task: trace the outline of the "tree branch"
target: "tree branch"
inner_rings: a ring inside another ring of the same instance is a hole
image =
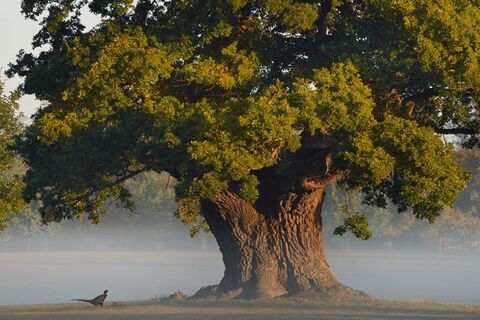
[[[113,187],[124,182],[129,179],[145,171],[143,170],[145,169],[138,169],[140,170],[136,170],[132,171],[128,170],[128,174],[126,174],[107,184],[99,186],[97,185],[91,188],[91,191],[85,196],[80,197],[79,199],[84,198],[86,198],[89,202],[88,198],[97,195],[100,190]]]
[[[404,101],[412,101],[416,103],[420,102],[421,101],[426,101],[438,95],[439,94],[437,89],[433,88],[428,88],[421,91],[417,92],[409,96],[403,98]]]
[[[476,130],[472,128],[435,128],[435,132],[441,134],[449,134],[453,135],[458,134],[463,134],[470,135],[479,134],[480,132],[479,130]]]
[[[128,174],[125,175],[119,178],[108,185],[107,187],[112,187],[125,181],[145,171],[143,170],[145,169],[138,169],[140,170],[128,171]]]
[[[309,191],[318,189],[326,186],[336,182],[337,181],[341,178],[342,178],[346,171],[342,170],[336,170],[335,172],[329,173],[324,176],[318,177],[320,176],[315,176],[303,177],[300,182],[300,184],[304,189]]]

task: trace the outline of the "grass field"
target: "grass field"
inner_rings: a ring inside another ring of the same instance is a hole
[[[244,301],[218,303],[190,302],[163,302],[159,303],[151,302],[114,303],[101,307],[96,307],[80,304],[33,305],[25,306],[8,306],[0,307],[0,320],[8,320],[64,320],[95,320],[126,319],[139,320],[146,319],[178,320],[182,319],[209,320],[231,320],[236,319],[261,320],[332,319],[356,319],[360,320],[401,319],[420,319],[424,320],[445,319],[480,319],[480,306],[464,305],[454,305],[413,302],[378,302],[360,305],[355,304],[335,305],[290,302],[274,303],[242,302]]]

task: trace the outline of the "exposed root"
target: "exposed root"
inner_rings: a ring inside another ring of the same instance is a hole
[[[373,299],[366,293],[362,291],[350,288],[339,283],[327,289],[307,291],[294,294],[287,297],[286,298],[290,300],[301,301],[317,301],[325,303],[335,303],[358,302],[371,302]]]
[[[199,290],[192,296],[188,299],[197,300],[222,301],[237,299],[252,300],[282,300],[305,301],[316,301],[324,303],[335,303],[358,302],[371,302],[373,299],[366,293],[362,291],[353,289],[339,283],[328,288],[300,292],[292,294],[287,294],[276,297],[261,297],[246,293],[252,291],[241,288],[232,290],[224,291],[217,285],[205,286]]]
[[[189,298],[192,299],[198,299],[205,300],[220,301],[236,299],[245,299],[242,295],[244,289],[240,288],[233,290],[225,291],[221,290],[218,285],[211,285],[203,287],[197,291],[194,295]]]

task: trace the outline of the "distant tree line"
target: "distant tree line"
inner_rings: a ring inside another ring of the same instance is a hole
[[[434,224],[416,219],[411,215],[397,212],[396,208],[389,206],[385,209],[372,207],[362,204],[362,196],[358,194],[347,194],[348,203],[354,210],[364,213],[368,216],[369,225],[373,232],[374,236],[368,243],[356,241],[350,234],[343,237],[336,237],[332,235],[334,229],[343,218],[342,208],[345,203],[345,194],[333,187],[329,191],[333,195],[327,198],[324,209],[326,216],[324,226],[326,230],[326,242],[333,246],[360,248],[375,247],[384,249],[397,248],[422,249],[432,249],[440,251],[451,251],[476,252],[480,251],[480,151],[460,149],[455,152],[456,159],[466,170],[472,173],[472,178],[466,188],[451,208],[445,208]]]
[[[2,242],[1,251],[19,247],[27,250],[53,250],[64,247],[81,250],[124,249],[142,250],[155,249],[217,249],[214,242],[207,234],[201,232],[202,242],[188,241],[188,228],[174,216],[177,205],[174,194],[175,180],[168,175],[146,172],[127,182],[127,186],[137,206],[133,213],[120,207],[110,206],[104,223],[96,225],[76,220],[43,225],[35,203],[25,208],[18,214],[11,216],[7,230],[0,234]],[[461,252],[480,252],[480,210],[478,206],[480,199],[480,150],[458,150],[455,156],[467,171],[472,172],[473,178],[452,208],[447,208],[434,224],[419,220],[410,214],[398,213],[393,205],[385,209],[368,206],[362,203],[362,195],[358,193],[345,195],[342,191],[334,187],[329,188],[324,210],[324,227],[326,231],[326,243],[332,248],[421,249]],[[332,233],[344,218],[343,208],[346,200],[352,210],[368,216],[370,226],[375,236],[368,242],[356,240],[353,235],[337,236]],[[185,241],[177,241],[183,237]],[[20,167],[15,171],[22,171]]]
[[[214,241],[208,237],[204,234],[200,235],[201,241],[190,241],[189,228],[179,221],[174,215],[177,205],[173,192],[173,180],[166,174],[158,174],[151,172],[147,172],[131,180],[127,184],[136,204],[134,213],[112,204],[108,208],[108,214],[104,218],[102,223],[95,225],[86,220],[73,220],[46,224],[42,223],[36,203],[32,203],[17,214],[11,215],[5,231],[0,234],[0,251],[11,250],[61,250],[65,249],[72,250],[171,250],[185,249],[190,250],[216,248]]]

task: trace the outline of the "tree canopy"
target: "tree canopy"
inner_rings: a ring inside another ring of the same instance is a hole
[[[454,161],[452,145],[442,140],[439,134],[465,134],[465,146],[478,146],[480,82],[480,2],[476,0],[402,0],[398,1],[364,0],[289,1],[285,0],[162,1],[150,0],[22,0],[22,10],[26,17],[40,20],[42,28],[32,41],[39,54],[21,52],[8,73],[24,76],[23,91],[47,102],[46,106],[37,112],[17,145],[27,164],[25,199],[42,201],[41,213],[45,221],[58,221],[86,215],[98,223],[108,201],[115,198],[128,209],[134,206],[123,182],[144,171],[167,172],[177,180],[176,195],[181,204],[177,215],[196,228],[203,225],[199,202],[229,188],[251,203],[258,197],[258,170],[272,165],[283,171],[296,151],[315,146],[327,146],[331,151],[330,172],[344,189],[364,192],[366,204],[385,207],[390,200],[401,212],[411,208],[414,215],[433,222],[444,206],[452,205],[469,177]],[[360,237],[368,238],[364,216],[350,212],[338,232],[352,231]],[[82,24],[81,13],[86,8],[102,19],[97,26],[89,30]]]

